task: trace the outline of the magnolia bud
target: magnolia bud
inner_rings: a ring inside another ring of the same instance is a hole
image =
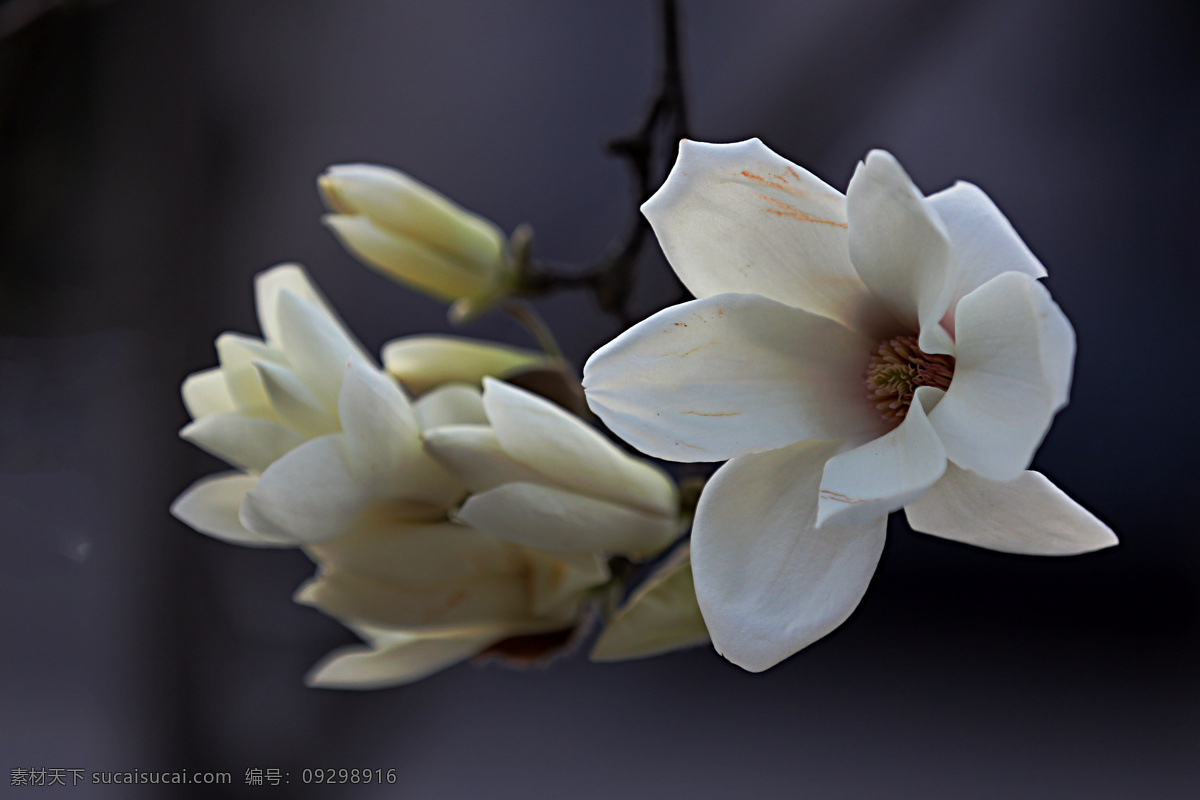
[[[506,378],[513,373],[554,366],[553,360],[536,351],[455,336],[439,335],[417,335],[400,338],[384,345],[382,357],[385,369],[395,378],[401,381],[412,394],[419,395],[441,384],[459,382],[480,384],[485,376]]]
[[[460,320],[477,315],[511,292],[516,282],[516,270],[507,251],[505,235],[493,223],[459,207],[444,196],[399,171],[373,164],[332,165],[318,180],[319,189],[330,213],[323,218],[345,247],[363,261],[400,282],[454,304],[451,316]]]

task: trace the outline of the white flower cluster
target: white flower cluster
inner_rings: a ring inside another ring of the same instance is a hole
[[[1074,331],[1039,282],[1046,272],[984,192],[965,182],[925,198],[890,154],[874,150],[859,166],[845,195],[753,140],[728,146],[684,142],[669,180],[643,208],[673,268],[697,299],[662,311],[625,332],[591,356],[583,383],[589,406],[614,433],[652,457],[681,462],[724,461],[698,499],[690,543],[679,544],[629,593],[627,566],[663,555],[686,529],[692,510],[663,469],[631,455],[561,406],[503,379],[562,366],[541,353],[452,337],[413,336],[385,346],[382,367],[355,341],[298,265],[277,266],[255,283],[262,340],[230,333],[217,338],[218,367],[187,378],[182,395],[193,420],[180,435],[238,468],[196,483],[173,505],[174,514],[201,532],[241,545],[302,547],[319,568],[296,598],[338,618],[366,642],[327,657],[309,676],[314,685],[363,688],[405,683],[482,652],[534,660],[578,639],[598,605],[605,621],[591,653],[598,660],[640,657],[705,642],[748,671],[764,670],[835,629],[859,604],[881,554],[888,513],[903,508],[914,530],[998,550],[1039,555],[1075,554],[1116,544],[1114,533],[1028,466],[1053,417],[1067,402],[1074,355]],[[477,314],[515,290],[520,266],[497,228],[400,173],[371,165],[332,167],[320,180],[331,227],[351,252],[395,278],[454,304],[457,319]]]
[[[385,346],[383,369],[356,343],[298,265],[284,265],[265,272],[255,282],[263,340],[227,333],[216,340],[220,366],[188,377],[183,386],[184,401],[194,420],[180,435],[239,469],[198,481],[175,502],[172,513],[198,530],[239,545],[302,547],[319,566],[318,574],[299,591],[296,598],[341,620],[368,643],[330,656],[309,676],[313,685],[364,688],[407,682],[484,651],[537,654],[569,639],[610,577],[606,556],[641,558],[661,552],[680,532],[677,488],[663,470],[625,454],[581,420],[541,397],[491,377],[546,363],[538,353],[448,337],[411,337]],[[615,656],[640,654],[627,648]]]

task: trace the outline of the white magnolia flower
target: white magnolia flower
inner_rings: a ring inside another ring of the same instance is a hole
[[[454,304],[452,314],[457,320],[476,316],[513,290],[517,279],[516,268],[509,257],[505,236],[492,222],[467,211],[413,178],[390,168],[366,164],[333,165],[317,180],[323,199],[332,212],[323,219],[350,252],[393,279]]]
[[[215,343],[221,366],[190,375],[182,386],[183,401],[194,421],[180,432],[182,437],[242,470],[204,478],[177,499],[171,512],[197,530],[234,543],[258,546],[295,546],[295,537],[267,530],[253,531],[243,525],[239,515],[247,493],[258,483],[258,477],[283,456],[308,441],[339,431],[338,405],[346,363],[373,365],[373,360],[348,331],[299,265],[280,265],[259,275],[255,282],[256,303],[263,339],[226,332]]]
[[[584,383],[590,405],[613,431],[650,455],[680,461],[727,461],[702,494],[693,531],[692,557],[698,601],[717,650],[747,670],[764,670],[838,627],[860,601],[883,549],[886,514],[903,507],[917,531],[1004,551],[1047,555],[1085,552],[1117,543],[1112,531],[1028,466],[1054,415],[1067,402],[1074,352],[1074,331],[1038,280],[1047,273],[986,194],[965,182],[925,198],[890,154],[874,150],[857,169],[846,196],[753,140],[728,146],[685,142],[667,183],[643,207],[674,270],[697,299],[659,312],[600,349],[587,364]]]
[[[603,559],[592,553],[554,555],[531,550],[449,520],[449,514],[467,494],[467,489],[427,455],[420,440],[422,427],[485,423],[486,419],[479,387],[459,382],[430,387],[413,403],[392,377],[378,369],[345,329],[300,268],[291,264],[262,273],[255,282],[264,341],[227,333],[217,340],[221,366],[189,377],[182,388],[186,405],[195,419],[181,435],[243,470],[200,479],[173,504],[172,513],[198,530],[233,543],[255,546],[302,546],[321,567],[319,576],[300,590],[297,599],[339,618],[370,643],[332,653],[308,677],[313,685],[364,688],[409,682],[518,636],[569,635],[588,609],[593,588],[609,579]],[[539,361],[536,353],[463,340],[419,341],[413,339],[394,349],[405,354],[392,365],[418,385],[440,370],[476,384],[491,367],[516,368]]]

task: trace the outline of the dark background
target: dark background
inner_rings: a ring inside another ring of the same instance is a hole
[[[627,175],[601,144],[633,129],[653,86],[657,36],[653,2],[317,2],[313,0],[118,0],[53,9],[0,40],[0,757],[0,767],[232,771],[232,789],[66,789],[61,796],[520,798],[1189,798],[1200,785],[1200,650],[1195,509],[1198,439],[1200,61],[1194,4],[1071,0],[682,2],[684,58],[695,139],[730,142],[753,135],[842,188],[869,147],[891,149],[927,193],[964,177],[985,187],[1048,267],[1051,287],[1080,340],[1072,403],[1059,417],[1034,464],[1119,532],[1120,547],[1080,558],[1040,559],[987,552],[894,528],[879,571],[858,612],[836,633],[767,673],[751,676],[704,649],[628,664],[592,665],[581,656],[530,672],[460,666],[410,687],[361,694],[305,689],[301,677],[322,654],[354,637],[289,595],[312,569],[301,553],[239,549],[192,532],[166,512],[178,491],[223,466],[175,437],[187,418],[177,395],[183,375],[216,363],[211,341],[224,329],[255,333],[251,276],[278,261],[301,260],[370,350],[401,334],[448,330],[443,307],[359,267],[320,225],[314,178],[328,164],[362,159],[401,167],[505,227],[533,222],[542,256],[581,264],[597,257],[632,214]],[[563,294],[538,303],[577,363],[618,331],[585,294]],[[396,768],[396,787],[302,787],[299,772],[314,767]],[[643,312],[667,303],[672,284],[655,249],[638,288]],[[292,776],[288,788],[243,787],[246,768],[280,768]],[[464,333],[526,344],[513,324],[492,316]],[[15,28],[30,2],[0,3],[0,24]],[[53,796],[57,789],[10,789],[13,796]]]

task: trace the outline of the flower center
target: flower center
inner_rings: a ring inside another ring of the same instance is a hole
[[[944,390],[948,389],[953,376],[955,360],[952,356],[926,353],[917,347],[917,336],[900,336],[883,342],[874,350],[866,372],[866,384],[869,399],[887,422],[899,422],[904,419],[912,402],[916,388],[923,386],[931,386]]]

